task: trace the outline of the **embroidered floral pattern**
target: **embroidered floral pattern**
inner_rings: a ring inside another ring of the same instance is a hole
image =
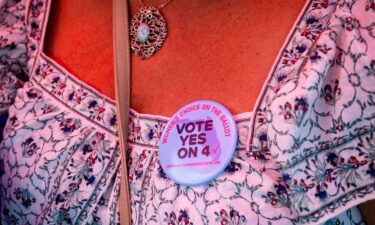
[[[294,123],[298,126],[300,126],[307,111],[309,106],[308,101],[305,97],[299,97],[295,98],[293,107],[291,103],[287,102],[283,105],[285,106],[280,106],[281,112],[280,112],[283,116],[284,120],[290,123]],[[267,134],[262,134],[265,135]]]
[[[24,18],[25,10],[21,2],[8,0],[10,1],[2,1],[0,4],[0,68],[0,112],[6,111],[9,106],[13,103],[17,89],[21,87],[24,82],[28,80],[27,57],[27,45],[28,41],[27,32],[25,29]]]
[[[372,0],[347,1],[311,0],[296,25],[280,56],[252,117],[244,116],[237,117],[238,141],[235,157],[222,174],[210,183],[194,187],[180,186],[169,180],[158,162],[157,146],[167,119],[154,118],[131,111],[129,126],[129,177],[131,197],[132,217],[133,224],[208,225],[214,224],[231,225],[258,224],[319,224],[328,219],[327,224],[360,224],[362,220],[356,208],[347,209],[374,196],[375,162],[374,116],[375,98],[373,91],[374,65],[375,55],[368,50],[375,48],[373,24],[365,21],[375,17]],[[117,121],[114,102],[79,81],[43,53],[38,54],[49,1],[45,0],[32,0],[30,4],[28,18],[25,18],[25,1],[1,3],[0,26],[5,27],[6,34],[0,33],[0,57],[4,53],[6,62],[0,66],[0,91],[5,90],[0,107],[11,104],[15,96],[15,88],[21,87],[29,74],[31,78],[18,91],[14,105],[9,108],[9,119],[4,133],[5,138],[0,147],[0,217],[3,224],[45,223],[54,224],[115,224],[119,222],[118,199],[120,184],[120,159],[117,136]],[[10,30],[19,32],[14,36],[9,36]]]
[[[26,189],[21,188],[17,188],[15,191],[15,197],[16,199],[21,201],[23,206],[26,208],[29,208],[36,200],[34,196]]]
[[[172,212],[169,214],[166,213],[166,219],[163,221],[167,222],[168,225],[192,225],[194,224],[189,221],[190,219],[188,213],[186,210],[180,210],[176,216],[176,213],[174,212]]]
[[[374,17],[370,1],[312,1],[310,7],[311,11],[307,10],[296,32],[291,38],[273,71],[271,81],[262,96],[254,117],[253,133],[249,143],[251,151],[247,156],[252,156],[266,145],[270,155],[266,169],[275,165],[281,173],[273,191],[268,191],[263,196],[267,204],[279,208],[290,208],[299,215],[293,222],[300,223],[315,223],[342,208],[357,204],[373,197],[374,183],[372,176],[374,162],[370,145],[373,141],[374,123],[374,94],[369,87],[375,85],[375,80],[368,78],[373,76],[373,63],[375,55],[370,48],[375,47],[372,22]],[[251,158],[265,163],[261,158],[251,157]],[[302,46],[300,54],[296,46]]]
[[[92,91],[83,87],[82,84],[74,79],[69,78],[65,75],[66,71],[61,71],[56,68],[53,68],[50,59],[41,57],[37,59],[37,63],[32,79],[39,88],[43,89],[51,94],[60,101],[65,102],[75,111],[87,117],[99,125],[104,129],[116,134],[117,121],[115,113],[115,108],[112,101],[107,99],[104,97],[101,99]]]
[[[216,221],[220,222],[221,225],[243,225],[247,224],[247,221],[245,216],[244,215],[240,215],[237,211],[232,208],[232,209],[229,210],[229,214],[225,209],[221,209],[220,212],[216,212],[214,213],[218,216],[217,217]]]
[[[22,70],[32,78],[18,91],[14,105],[10,106],[8,123],[4,131],[4,140],[0,147],[0,197],[3,201],[0,205],[1,224],[35,224],[43,223],[54,224],[97,224],[101,221],[105,224],[114,224],[118,222],[117,198],[119,191],[119,156],[117,138],[117,122],[114,103],[69,76],[46,57],[38,54],[49,2],[42,0],[30,0],[28,18],[24,19],[27,6],[25,1],[6,1],[1,3],[0,28],[0,42],[1,48],[0,54],[6,53],[9,60],[17,59],[25,61],[8,61],[5,68],[0,66],[0,81],[5,84],[0,91],[13,91],[7,86],[14,72],[19,78]],[[23,83],[16,79],[16,88],[21,87]],[[4,31],[14,33],[10,36],[2,35]],[[19,43],[8,38],[19,37]],[[8,19],[2,20],[4,14]]]

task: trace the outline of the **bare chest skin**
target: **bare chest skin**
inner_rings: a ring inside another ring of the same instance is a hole
[[[306,0],[276,0],[272,1],[224,0],[211,1],[207,0],[175,0],[160,11],[167,22],[169,33],[162,49],[148,60],[142,60],[136,56],[132,57],[131,107],[137,111],[143,113],[171,116],[176,110],[190,102],[201,99],[214,100],[226,106],[234,114],[251,111],[275,59]],[[70,1],[66,0],[54,0],[52,5],[46,37],[45,52],[81,80],[92,86],[108,97],[114,98],[114,92],[112,32],[112,5],[111,1],[93,0]],[[130,14],[135,15],[140,6],[138,0],[130,0]],[[163,1],[149,0],[145,4],[160,5]]]

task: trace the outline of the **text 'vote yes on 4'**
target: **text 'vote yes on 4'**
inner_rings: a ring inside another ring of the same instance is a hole
[[[190,122],[179,124],[177,124],[177,131],[179,135],[182,147],[178,151],[178,157],[182,159],[187,158],[194,158],[198,157],[198,153],[199,153],[208,157],[210,154],[210,145],[204,145],[207,141],[207,132],[212,131],[213,127],[213,120],[197,120],[199,121]],[[197,144],[203,146],[199,151]]]

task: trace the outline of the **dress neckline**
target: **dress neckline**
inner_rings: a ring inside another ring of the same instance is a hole
[[[253,135],[255,127],[256,114],[262,102],[264,101],[265,95],[270,85],[272,78],[274,78],[276,69],[281,62],[283,53],[290,43],[293,38],[296,34],[298,30],[298,26],[310,7],[312,0],[306,0],[304,5],[292,26],[277,55],[269,71],[267,76],[262,85],[261,90],[256,99],[255,103],[252,107],[252,110],[248,112],[245,112],[234,115],[235,118],[242,118],[244,115],[250,117],[249,131],[247,141],[246,150],[250,150],[250,146],[252,143]],[[93,92],[97,95],[114,105],[115,104],[115,100],[103,94],[98,90],[90,85],[80,80],[72,73],[52,58],[47,55],[44,51],[44,42],[49,15],[51,7],[51,0],[45,0],[46,5],[42,23],[42,29],[40,40],[39,48],[39,52],[36,57],[36,62],[39,56],[49,61],[53,66],[57,68],[65,74],[69,74],[74,80],[87,88]],[[168,120],[169,117],[162,115],[153,114],[149,114],[131,109],[131,110],[135,115],[149,118],[150,119],[161,119]],[[32,0],[30,0],[26,7],[26,16],[29,13]],[[35,68],[35,62],[34,64],[29,71],[33,72]]]

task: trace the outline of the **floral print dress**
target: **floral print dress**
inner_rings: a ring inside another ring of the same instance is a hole
[[[134,224],[202,225],[211,224],[231,225],[344,224],[364,224],[356,205],[374,198],[375,178],[375,50],[375,4],[373,0],[308,0],[284,44],[252,112],[235,116],[239,135],[235,157],[224,172],[208,184],[195,187],[181,186],[168,179],[158,163],[158,142],[168,118],[131,111],[129,127],[129,177],[131,196],[132,218]],[[49,0],[0,0],[0,106],[3,111],[9,110],[9,117],[4,132],[4,139],[0,146],[0,220],[2,224],[119,224],[118,200],[120,175],[120,160],[116,113],[113,101],[79,80],[42,52],[43,40],[50,4]]]

